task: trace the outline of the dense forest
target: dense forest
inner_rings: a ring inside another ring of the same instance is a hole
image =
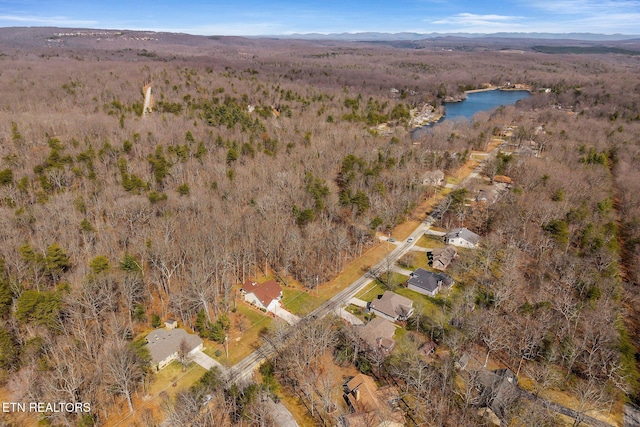
[[[105,425],[111,414],[143,395],[153,380],[143,342],[136,338],[160,319],[172,317],[191,330],[200,330],[202,322],[222,322],[233,309],[237,285],[250,278],[273,275],[310,288],[330,280],[377,241],[376,236],[408,220],[430,191],[418,182],[424,172],[439,169],[450,175],[509,126],[509,153],[501,153],[485,167],[485,176],[508,175],[516,183],[502,198],[482,209],[466,202],[451,203],[439,225],[468,227],[484,237],[480,249],[467,253],[453,267],[457,293],[439,301],[449,323],[418,317],[407,321],[415,344],[401,346],[385,359],[353,346],[352,329],[332,317],[309,322],[297,329],[294,345],[284,347],[261,370],[261,384],[227,387],[216,372],[207,373],[191,390],[166,401],[163,413],[139,417],[137,425],[158,425],[167,418],[177,425],[269,425],[269,415],[259,396],[277,389],[289,393],[305,383],[316,391],[304,395],[315,423],[333,425],[339,399],[326,373],[336,366],[353,366],[401,389],[414,425],[483,425],[473,403],[473,394],[455,379],[454,360],[474,348],[533,381],[535,390],[560,389],[575,397],[580,411],[604,408],[621,419],[622,402],[640,400],[636,354],[640,338],[638,288],[640,281],[640,94],[639,55],[600,53],[578,55],[492,49],[480,45],[413,49],[364,43],[258,40],[170,36],[146,39],[115,35],[112,42],[91,36],[62,37],[53,30],[36,30],[32,39],[6,38],[0,53],[0,305],[0,378],[3,401],[91,402],[91,413],[52,413],[40,420],[51,425]],[[408,126],[411,110],[429,104],[436,108],[467,90],[522,83],[533,95],[513,106],[479,114],[470,122],[442,122],[415,137]],[[503,418],[515,425],[557,425],[556,416],[524,400],[509,406]],[[417,346],[428,337],[450,351],[431,364],[418,356]],[[144,115],[142,86],[151,81],[154,102],[152,112]],[[274,342],[281,330],[266,331],[264,340]],[[212,399],[203,410],[200,403],[204,394]]]

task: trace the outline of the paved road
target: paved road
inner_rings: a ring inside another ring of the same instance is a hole
[[[436,218],[429,216],[411,234],[411,242],[391,242],[396,246],[391,253],[367,272],[342,291],[316,309],[305,318],[296,318],[292,323],[304,322],[308,319],[312,321],[333,312],[339,315],[344,305],[362,289],[383,273],[400,258],[412,249],[415,242],[430,229]],[[222,372],[227,374],[228,383],[236,383],[250,379],[256,368],[267,358],[277,351],[276,347],[270,343],[266,343],[231,368],[225,368],[210,358]],[[298,426],[288,410],[281,405],[276,412],[290,421],[284,421],[279,425]],[[455,188],[464,187],[470,179],[477,177],[484,165],[480,163],[473,172],[458,184]],[[294,328],[288,328],[280,337],[279,341],[283,344],[287,342],[293,334]],[[438,206],[434,210],[442,211],[442,206]],[[202,358],[203,363],[211,363],[207,360]]]
[[[413,237],[412,241],[394,242],[396,247],[381,261],[350,285],[301,320],[321,318],[331,312],[340,314],[340,309],[363,288],[386,271],[398,260],[413,248],[414,243],[427,232],[436,219],[429,215],[408,237]],[[249,378],[262,361],[274,354],[276,350],[272,344],[268,343],[262,346],[230,369],[229,382],[237,382]],[[462,188],[471,180],[479,176],[484,166],[483,161],[464,179],[455,188]],[[292,327],[279,338],[283,344],[292,336]],[[447,201],[443,201],[434,211],[442,211],[442,205]]]

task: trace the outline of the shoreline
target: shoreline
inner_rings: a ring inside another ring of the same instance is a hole
[[[446,97],[442,104],[457,103],[462,102],[466,100],[468,94],[495,91],[523,91],[532,94],[533,92],[531,88],[502,87],[491,87],[489,88],[475,89],[464,91],[461,96],[455,97],[451,96],[447,101]]]
[[[530,93],[534,93],[533,92],[531,88],[527,88],[505,87],[492,87],[490,88],[476,89],[472,90],[464,91],[465,94],[483,92],[498,90],[503,91],[525,91]]]

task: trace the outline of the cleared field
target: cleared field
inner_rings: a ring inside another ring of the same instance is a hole
[[[394,247],[388,249],[386,244],[377,243],[368,250],[360,257],[352,261],[347,268],[332,280],[326,283],[320,285],[319,294],[319,298],[323,301],[328,300],[337,293],[345,288],[359,278],[365,272],[382,260]]]
[[[431,268],[428,265],[428,260],[425,252],[412,251],[405,254],[400,263],[401,267],[410,270],[414,270],[418,268],[429,269]]]
[[[386,288],[381,283],[377,281],[373,281],[373,282],[364,288],[359,292],[355,296],[355,297],[364,301],[369,302],[381,295],[385,292]]]
[[[421,247],[428,248],[437,248],[446,246],[441,237],[434,235],[424,234],[416,243],[416,245]]]
[[[153,382],[150,387],[150,394],[154,395],[163,391],[167,392],[170,396],[178,392],[185,390],[195,383],[206,371],[206,370],[194,362],[189,364],[186,371],[182,373],[182,365],[177,361],[173,361],[167,366],[155,375]]]
[[[260,334],[261,330],[270,328],[274,320],[272,317],[244,303],[238,303],[236,312],[228,314],[232,323],[232,327],[229,333],[228,345],[229,355],[227,359],[224,345],[209,341],[206,342],[206,346],[205,353],[217,360],[224,365],[230,366],[235,364],[253,352],[261,343]]]
[[[290,288],[283,288],[283,297],[281,301],[282,304],[286,309],[299,316],[304,316],[310,313],[324,302],[321,298],[310,294],[311,293],[300,289]]]

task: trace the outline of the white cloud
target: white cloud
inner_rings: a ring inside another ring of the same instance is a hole
[[[621,34],[640,34],[640,11],[630,11],[627,13],[610,13],[606,15],[588,16],[576,19],[572,24],[578,29],[575,31],[585,31],[586,28],[591,32],[598,32],[608,34],[620,33]]]
[[[449,31],[476,32],[482,32],[517,31],[521,31],[525,28],[520,22],[525,18],[518,16],[512,16],[492,14],[483,15],[468,13],[462,13],[436,20],[429,20],[428,23],[439,25],[445,25],[450,27]]]
[[[77,20],[62,16],[49,16],[49,17],[30,15],[0,15],[0,22],[5,21],[25,24],[40,25],[63,26],[93,26],[98,24],[98,21],[90,20]]]
[[[543,13],[546,19],[540,19],[539,26],[555,26],[555,32],[577,32],[637,34],[640,32],[640,0],[521,0],[522,7],[528,7]]]
[[[599,13],[607,14],[623,12],[636,11],[640,10],[640,0],[527,0],[521,4],[547,12],[559,14],[574,15],[592,14]]]

